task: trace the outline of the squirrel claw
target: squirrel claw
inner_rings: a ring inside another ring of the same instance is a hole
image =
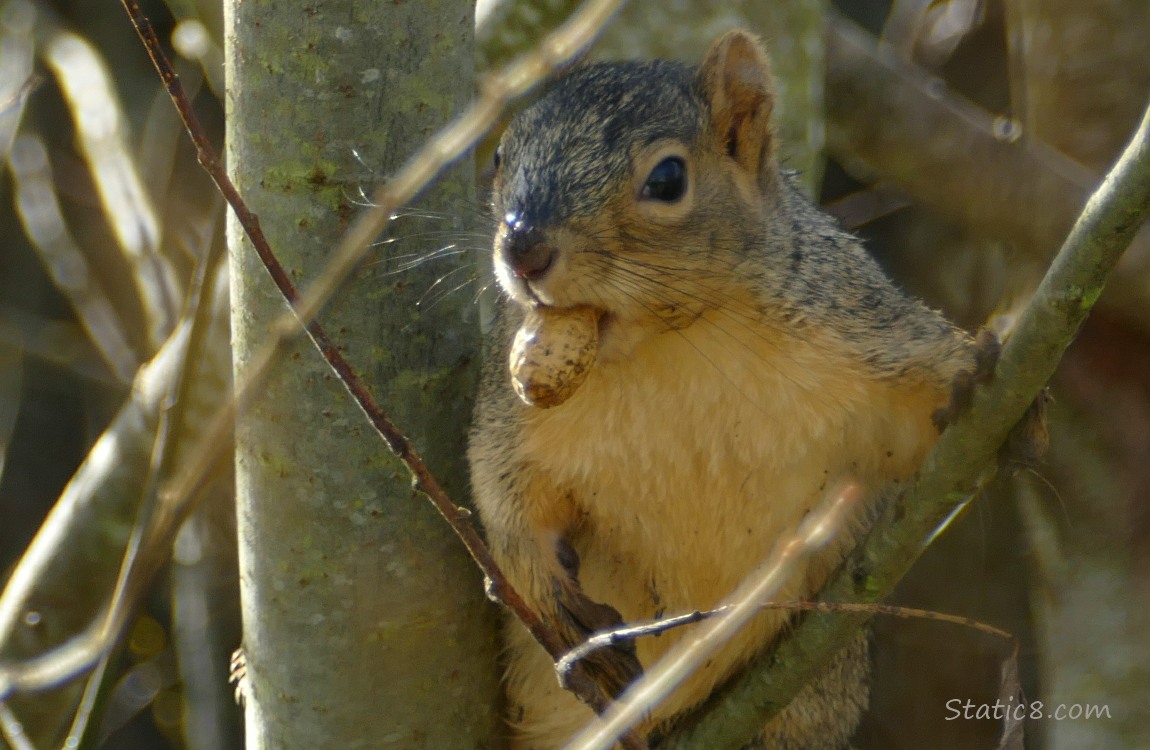
[[[972,407],[974,391],[977,385],[984,384],[992,380],[1001,351],[1001,343],[996,333],[992,329],[984,328],[977,334],[974,352],[975,362],[973,371],[961,370],[952,382],[950,399],[947,405],[939,408],[932,415],[931,419],[936,429],[940,432]]]
[[[616,699],[632,681],[642,674],[642,667],[636,655],[634,642],[626,641],[594,651],[560,677],[565,687],[578,685],[580,681],[590,679],[599,685],[607,695]],[[560,614],[566,621],[567,627],[559,628],[561,633],[574,633],[573,646],[584,641],[596,631],[614,629],[623,626],[624,622],[619,612],[612,607],[592,600],[583,593],[576,580],[556,581],[556,596]]]
[[[229,681],[234,687],[233,697],[237,705],[243,706],[246,701],[246,696],[250,686],[247,674],[247,657],[242,645],[234,650],[229,661]]]
[[[589,683],[597,684],[607,696],[614,700],[619,698],[628,685],[642,675],[642,669],[633,654],[628,655],[619,647],[614,646],[598,650],[577,662],[570,668],[559,674],[560,683],[566,689],[571,690],[580,696],[589,694]]]
[[[973,371],[961,371],[954,379],[949,403],[935,411],[932,416],[933,423],[940,432],[971,407],[975,386],[989,382],[992,378],[1001,353],[1001,341],[993,330],[984,327],[979,333],[975,342],[975,365]],[[1014,470],[1036,466],[1048,448],[1049,438],[1047,430],[1046,409],[1051,397],[1048,389],[1043,389],[1016,426],[1011,431],[998,456],[999,466]]]

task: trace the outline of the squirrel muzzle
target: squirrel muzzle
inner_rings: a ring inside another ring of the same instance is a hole
[[[507,266],[513,276],[527,281],[540,280],[552,266],[558,251],[552,244],[548,243],[544,234],[540,229],[515,213],[508,213],[503,220],[503,225],[497,241],[498,255],[497,260]]]

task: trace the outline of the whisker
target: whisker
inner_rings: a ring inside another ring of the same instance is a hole
[[[483,294],[487,292],[491,287],[494,282],[494,279],[481,286],[473,297],[472,300],[472,304],[478,304]]]
[[[454,268],[439,276],[432,282],[424,292],[416,303],[417,306],[422,306],[428,299],[431,294],[445,282],[452,277],[462,272],[470,272],[474,267],[470,265],[465,265]]]
[[[368,266],[397,264],[383,272],[386,276],[410,271],[428,262],[454,257],[469,255],[474,252],[474,248],[457,247],[453,245],[449,245],[426,254],[411,254],[394,257],[382,258],[367,264]]]
[[[453,243],[429,252],[400,254],[388,256],[379,260],[379,262],[388,262],[418,260],[430,260],[441,256],[461,253],[469,250],[471,248],[461,248]]]
[[[389,217],[390,220],[395,221],[408,218],[415,218],[431,220],[443,220],[456,218],[455,215],[445,212],[428,209],[402,209],[393,213]]]
[[[448,298],[468,285],[478,280],[478,275],[473,273],[462,282],[451,288],[441,292],[434,297],[429,299],[429,295],[439,286],[451,276],[462,270],[474,271],[475,265],[460,266],[436,280],[416,304],[422,309],[429,310],[442,301]]]
[[[457,240],[462,239],[480,241],[485,249],[489,248],[489,237],[483,233],[447,230],[429,230],[420,232],[406,233],[387,237],[374,243],[373,246],[412,240],[420,240],[449,238]]]
[[[787,333],[784,327],[772,321],[761,313],[757,314],[735,310],[715,299],[718,290],[708,288],[697,282],[692,282],[700,291],[693,291],[682,284],[682,276],[675,277],[675,284],[668,283],[657,277],[643,274],[627,265],[650,269],[659,268],[659,264],[645,264],[637,259],[619,257],[609,253],[597,253],[617,261],[612,270],[630,275],[631,279],[626,286],[616,277],[609,282],[625,295],[628,291],[627,286],[670,306],[681,304],[683,300],[697,301],[708,311],[714,312],[734,326],[734,330],[721,324],[715,317],[704,317],[706,323],[725,336],[734,344],[749,350],[754,358],[764,366],[803,390],[809,390],[778,367],[777,363],[760,352],[745,346],[745,340],[740,334],[748,334],[760,340],[769,342],[770,338],[763,328],[771,332]],[[700,351],[701,355],[732,385],[738,388],[727,374],[709,357]],[[830,405],[820,392],[811,392],[813,398]],[[659,318],[659,312],[644,304],[644,308]],[[629,298],[634,302],[643,303],[630,293]],[[686,339],[697,352],[698,348],[690,339]],[[699,269],[690,269],[697,277]],[[723,278],[723,274],[716,274],[714,278]],[[686,335],[681,331],[677,331],[682,336]]]
[[[358,148],[352,147],[350,150],[354,159],[370,173],[373,175],[377,174],[377,170],[369,164],[360,152]]]
[[[454,257],[467,254],[469,251],[465,249],[455,249],[451,246],[435,251],[435,252],[403,263],[393,270],[387,273],[392,274],[409,271],[421,265],[426,262],[443,258]]]
[[[401,207],[395,210],[389,217],[392,221],[404,218],[418,218],[432,220],[454,220],[468,217],[479,220],[484,224],[490,223],[492,219],[488,207],[460,200],[443,208],[413,205]],[[361,185],[359,192],[367,207],[375,207],[369,196]]]
[[[474,275],[452,288],[444,292],[436,299],[429,303],[427,309],[430,309],[441,301],[450,297],[464,288],[468,285],[478,281],[478,276]]]
[[[759,403],[741,388],[717,362],[705,352],[680,329],[672,328],[668,330],[679,336],[715,371],[717,375],[723,379],[750,404],[760,411],[766,412],[765,406]],[[630,296],[631,301],[640,305],[654,316],[659,317],[659,312],[634,296]],[[626,294],[626,288],[617,279],[613,279],[608,283],[622,293]],[[634,281],[631,286],[638,286]]]
[[[343,197],[351,204],[361,208],[371,208],[372,204],[367,195],[362,185],[356,188],[356,192],[358,193],[358,199],[348,194],[346,186],[343,190]]]

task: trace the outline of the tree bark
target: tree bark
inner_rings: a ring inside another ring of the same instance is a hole
[[[286,348],[281,367],[237,424],[237,497],[245,647],[248,665],[247,736],[249,748],[490,747],[494,745],[496,686],[493,610],[483,601],[481,580],[447,526],[410,488],[406,472],[380,444],[319,356],[302,340]],[[282,262],[302,288],[314,277],[346,228],[359,186],[370,188],[463,106],[471,94],[473,5],[465,0],[386,4],[323,0],[309,4],[238,2],[228,4],[226,21],[228,162],[233,179],[256,213]],[[368,261],[362,273],[320,317],[457,499],[464,493],[464,433],[470,411],[476,322],[470,294],[455,294],[431,306],[419,302],[438,279],[463,264],[428,262],[393,276],[394,263]],[[233,335],[237,380],[284,306],[233,219],[229,227],[233,281]],[[428,224],[405,218],[396,227],[402,241],[384,247],[379,257],[431,251],[462,236],[473,198],[470,163],[443,180],[419,208],[456,210]],[[447,237],[427,245],[429,232]]]

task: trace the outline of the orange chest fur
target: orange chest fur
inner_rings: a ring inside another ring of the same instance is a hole
[[[627,617],[648,617],[665,608],[696,609],[715,605],[765,556],[776,539],[792,530],[834,484],[850,480],[869,490],[910,476],[936,437],[928,418],[941,397],[928,389],[872,378],[833,341],[784,337],[764,327],[757,329],[721,315],[708,315],[685,329],[655,334],[624,357],[598,364],[572,399],[556,409],[531,411],[525,422],[518,456],[543,471],[559,492],[538,502],[573,505],[536,515],[582,519],[574,537],[583,560],[582,582],[589,595],[616,607]],[[640,582],[644,591],[628,590],[622,578]]]

